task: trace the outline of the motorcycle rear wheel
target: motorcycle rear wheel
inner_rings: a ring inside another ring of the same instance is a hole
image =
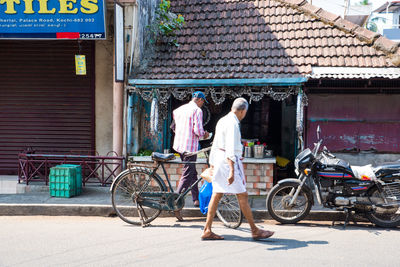
[[[270,192],[267,199],[267,205],[268,211],[273,219],[284,224],[293,224],[298,222],[306,217],[309,213],[311,209],[312,205],[312,196],[310,191],[303,189],[301,190],[293,207],[289,207],[289,203],[292,197],[288,194],[292,191],[292,189],[296,190],[299,185],[298,183],[290,182],[283,182],[285,183],[278,184],[273,187]]]
[[[387,213],[379,213],[375,211],[371,211],[366,213],[365,215],[370,222],[378,226],[386,228],[391,228],[396,227],[400,225],[400,209],[397,209],[397,212]],[[369,192],[369,196],[372,197],[380,198],[381,197],[381,193],[379,192],[377,187],[375,187]],[[390,209],[394,209],[392,208],[387,208]],[[382,202],[383,204],[383,199]]]

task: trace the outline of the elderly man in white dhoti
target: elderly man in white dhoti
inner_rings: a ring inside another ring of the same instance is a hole
[[[224,193],[232,193],[237,195],[240,207],[243,213],[250,225],[253,239],[255,240],[267,238],[273,235],[274,232],[263,230],[259,228],[255,225],[251,209],[248,203],[248,195],[246,191],[246,184],[242,161],[242,148],[240,128],[240,122],[246,115],[248,108],[248,103],[246,99],[242,98],[237,98],[233,103],[230,114],[229,113],[218,121],[211,151],[210,158],[210,164],[213,168],[213,178],[212,182],[213,188],[213,194],[209,204],[206,223],[204,230],[202,237],[201,235],[202,240],[220,240],[225,238],[212,232],[212,223],[219,203]]]

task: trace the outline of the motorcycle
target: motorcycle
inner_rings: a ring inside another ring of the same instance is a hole
[[[286,224],[297,223],[306,217],[314,204],[314,194],[320,205],[326,208],[334,209],[345,212],[346,216],[344,228],[354,213],[365,217],[374,224],[381,227],[395,227],[400,225],[400,161],[389,163],[374,167],[370,165],[362,166],[351,166],[348,162],[337,158],[324,147],[320,150],[322,140],[319,136],[321,131],[318,125],[317,130],[318,141],[314,146],[313,151],[308,148],[297,155],[294,162],[297,178],[289,178],[281,180],[272,188],[267,197],[267,207],[270,214],[277,221]]]

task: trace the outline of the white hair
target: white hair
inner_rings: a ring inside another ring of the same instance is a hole
[[[235,99],[232,105],[231,111],[238,111],[247,110],[249,105],[246,99],[241,97],[242,98],[239,98]]]

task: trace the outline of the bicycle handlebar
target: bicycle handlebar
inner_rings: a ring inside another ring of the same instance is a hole
[[[206,148],[205,148],[195,152],[185,153],[185,156],[191,156],[196,155],[200,153],[209,151],[211,150],[211,146]]]

